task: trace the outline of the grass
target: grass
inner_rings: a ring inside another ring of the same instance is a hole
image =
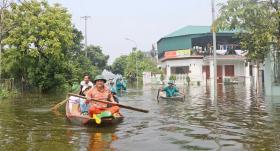
[[[1,88],[0,91],[0,98],[8,98],[16,94],[18,92],[14,90],[10,91],[6,90]]]

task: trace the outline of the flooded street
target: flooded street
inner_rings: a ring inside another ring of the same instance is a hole
[[[95,128],[73,125],[66,120],[64,114],[64,109],[57,113],[50,112],[49,109],[52,105],[64,99],[65,96],[37,95],[25,95],[9,100],[0,100],[0,151],[35,151],[40,150],[45,151],[49,150],[58,151],[84,151],[82,150],[103,151],[113,150],[122,151],[140,151],[144,150],[151,151],[159,150],[163,151],[198,150],[225,150],[229,151],[244,150],[280,150],[280,104],[272,103],[280,98],[260,97],[256,98],[255,91],[244,85],[240,84],[238,85],[219,85],[217,104],[212,97],[208,87],[202,86],[197,86],[185,87],[186,97],[186,101],[176,101],[160,100],[157,102],[156,98],[158,86],[149,86],[139,89],[129,89],[120,99],[120,103],[127,105],[150,110],[148,114],[125,109],[121,110],[125,117],[124,121],[116,126],[110,127]]]

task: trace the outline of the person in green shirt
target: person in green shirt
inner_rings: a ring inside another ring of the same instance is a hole
[[[122,81],[123,87],[123,88],[126,92],[127,86],[127,81],[124,77]]]
[[[166,96],[169,97],[175,96],[179,95],[179,91],[177,87],[175,86],[173,81],[171,79],[168,83],[168,86],[164,87],[162,91],[165,91],[166,92]]]
[[[115,88],[115,84],[112,78],[111,80],[110,78],[109,82],[109,86],[110,90]]]
[[[122,90],[123,86],[121,82],[121,79],[119,77],[116,81],[116,87],[117,91],[118,91]]]

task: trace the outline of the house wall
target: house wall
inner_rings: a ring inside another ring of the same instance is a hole
[[[201,59],[183,59],[179,60],[168,60],[162,63],[161,65],[162,67],[167,69],[166,80],[171,76],[171,67],[189,66],[189,70],[190,70],[189,76],[192,82],[193,81],[203,81],[202,68],[203,64],[203,60]]]
[[[273,72],[272,65],[273,63],[271,54],[270,53],[266,59],[265,58],[264,74],[264,79],[265,95],[270,96],[280,96],[280,86],[275,85],[273,82],[273,75],[272,77]],[[280,99],[279,101],[278,104],[280,101]]]
[[[193,81],[206,81],[206,76],[204,72],[204,75],[202,69],[204,65],[209,65],[210,67],[210,79],[214,78],[213,77],[213,65],[212,61],[208,62],[202,60],[204,59],[182,59],[180,60],[168,60],[162,63],[161,66],[162,68],[166,68],[166,72],[167,71],[165,79],[168,80],[171,75],[171,67],[188,66],[189,66],[190,71],[189,76],[192,82]],[[222,75],[224,79],[225,77],[225,65],[234,65],[234,76],[240,78],[245,81],[246,74],[246,70],[244,61],[237,60],[231,61],[233,60],[218,60],[217,63],[217,65],[221,65],[222,67]]]
[[[222,68],[221,67],[222,73],[222,79],[219,79],[218,82],[224,82],[225,78],[228,78],[225,75],[225,65],[234,65],[234,77],[240,82],[245,82],[246,78],[245,74],[245,70],[246,70],[244,61],[240,60],[218,60],[217,62],[217,66],[221,66]],[[214,73],[213,66],[213,60],[211,60],[209,61],[210,71],[210,79],[213,80]],[[211,82],[213,85],[213,81]]]
[[[245,77],[245,66],[244,61],[241,61],[237,60],[239,61],[224,60],[220,61],[222,60],[218,60],[217,63],[217,65],[222,65],[223,72],[223,76],[225,76],[225,65],[234,65],[234,76],[240,76]]]

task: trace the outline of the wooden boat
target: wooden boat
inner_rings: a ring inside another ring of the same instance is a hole
[[[161,92],[160,92],[159,96],[161,99],[170,100],[185,100],[185,96],[183,95],[174,96],[170,97],[167,97],[165,93]]]
[[[118,113],[111,117],[102,118],[102,120],[101,124],[96,124],[95,120],[90,117],[91,116],[86,115],[82,115],[80,111],[79,110],[79,104],[77,103],[73,103],[68,100],[66,104],[66,116],[69,121],[74,124],[81,125],[101,126],[107,126],[114,125],[120,123],[123,119],[124,118],[122,114]]]

